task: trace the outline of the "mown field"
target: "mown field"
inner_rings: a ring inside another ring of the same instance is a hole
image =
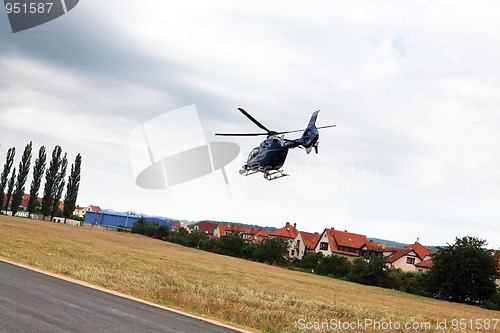
[[[500,321],[494,329],[494,321],[500,319],[500,312],[425,298],[385,289],[370,287],[333,279],[205,252],[133,234],[121,233],[4,216],[0,216],[0,257],[31,265],[44,270],[68,276],[140,298],[195,314],[265,332],[384,332],[388,331],[413,332],[500,332]],[[331,319],[340,319],[344,328],[339,331]],[[452,324],[461,325],[464,330],[454,330]],[[412,323],[411,329],[404,329],[405,322]],[[320,330],[315,330],[313,326],[323,324]],[[398,329],[387,329],[389,324]],[[492,324],[485,329],[487,320]]]

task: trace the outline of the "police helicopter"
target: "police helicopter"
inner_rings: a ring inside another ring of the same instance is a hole
[[[242,108],[237,109],[242,113],[266,133],[217,133],[214,135],[223,136],[256,136],[267,135],[267,138],[261,142],[259,146],[252,149],[246,162],[239,171],[241,175],[247,176],[258,172],[262,172],[265,179],[271,180],[287,176],[289,176],[279,169],[283,166],[289,150],[297,147],[305,149],[308,155],[313,148],[318,154],[319,136],[318,129],[333,127],[337,125],[332,125],[317,127],[315,125],[318,116],[319,110],[313,112],[306,129],[278,132],[270,130],[263,125]],[[296,132],[303,132],[301,137],[293,140],[285,139],[284,134]]]

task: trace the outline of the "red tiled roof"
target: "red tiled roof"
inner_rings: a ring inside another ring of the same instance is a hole
[[[433,266],[433,259],[428,259],[421,262],[414,264],[415,267],[430,268]]]
[[[356,234],[345,231],[339,231],[332,228],[326,228],[324,232],[326,232],[330,246],[331,251],[334,253],[343,254],[351,256],[359,256],[360,253],[341,250],[340,251],[339,246],[356,249],[361,249],[368,242],[365,235]]]
[[[405,248],[409,248],[414,250],[415,252],[419,257],[419,258],[423,260],[425,257],[431,253],[430,249],[427,248],[422,245],[421,245],[418,241],[411,245],[405,246]]]
[[[86,208],[89,209],[92,211],[101,211],[101,208],[98,206],[92,205],[90,205]]]
[[[227,234],[228,231],[234,233],[246,234],[250,234],[251,235],[255,233],[255,231],[253,232],[247,228],[242,226],[237,226],[233,225],[229,226],[221,224],[218,226],[220,234],[220,238],[221,237]]]
[[[233,225],[231,226],[230,226],[229,230],[233,231],[234,233],[238,232],[242,234],[245,233],[250,234],[250,230],[248,228],[241,226],[237,226]]]
[[[392,263],[396,261],[402,257],[408,254],[413,251],[416,255],[416,253],[413,249],[409,248],[398,248],[390,255],[386,257],[386,262],[388,263]]]
[[[369,240],[366,244],[366,246],[367,250],[372,251],[383,251],[382,245],[379,243],[372,240]]]
[[[172,226],[172,231],[179,231],[180,229],[184,229],[189,233],[191,232],[190,228],[188,226],[177,222],[178,223],[173,223]]]
[[[204,234],[213,235],[214,231],[217,227],[218,225],[215,223],[208,221],[203,221],[196,224],[195,227],[198,227],[198,230]]]
[[[285,227],[276,230],[270,233],[269,236],[283,237],[288,238],[294,239],[298,234],[298,231],[295,224],[293,226],[288,222],[287,221]]]
[[[250,241],[257,240],[259,237],[264,238],[268,238],[269,236],[268,232],[264,229],[261,229],[259,230],[249,238]]]
[[[314,249],[316,245],[320,238],[320,234],[316,233],[312,233],[301,231],[300,232],[303,242],[304,246],[310,249]]]
[[[360,249],[362,247],[368,242],[366,236],[364,235],[357,234],[351,233],[346,231],[332,230],[333,235],[338,245],[348,247]]]
[[[253,235],[260,230],[253,228],[250,229],[246,229],[248,230],[244,232],[243,233],[251,235]]]
[[[220,224],[216,229],[219,228],[219,236],[221,237],[225,235],[228,228],[228,226]],[[215,232],[215,229],[214,230]]]
[[[23,196],[21,204],[22,207],[27,208],[29,202],[30,196],[30,194],[25,194],[27,193],[23,194]],[[42,198],[38,197],[37,196],[37,201],[41,203],[42,202]]]

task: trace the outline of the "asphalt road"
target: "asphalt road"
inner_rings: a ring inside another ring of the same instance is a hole
[[[237,331],[201,320],[142,303],[70,282],[0,261],[0,332],[52,332],[104,332],[108,333],[119,332],[151,332],[228,333]]]

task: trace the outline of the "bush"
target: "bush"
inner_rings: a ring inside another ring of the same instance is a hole
[[[214,252],[214,253],[218,253],[219,249],[219,240],[217,239],[207,238],[207,239],[200,244],[199,243],[199,248],[205,251]]]
[[[245,243],[245,240],[240,237],[238,233],[230,234],[220,237],[218,253],[235,257],[243,257],[243,251]]]
[[[351,270],[351,263],[347,259],[347,258],[332,254],[333,255],[321,257],[317,269],[318,274],[323,275],[329,275],[338,278],[344,278],[350,274]]]
[[[500,287],[498,287],[496,291],[485,303],[484,307],[487,309],[500,311]]]
[[[185,239],[185,245],[191,247],[197,248],[201,248],[203,243],[208,239],[207,235],[197,230],[194,230],[190,233],[189,233]]]
[[[288,242],[285,238],[277,237],[275,238],[271,238],[264,241],[256,246],[253,252],[253,259],[260,262],[266,262],[272,264],[283,264],[287,261],[284,256],[288,249]]]
[[[302,258],[302,260],[297,263],[297,267],[298,266],[304,269],[314,272],[318,272],[319,264],[322,260],[324,255],[320,252],[318,253],[312,250],[306,253]]]
[[[183,228],[176,232],[175,231],[170,233],[168,237],[165,240],[170,242],[182,245],[185,245],[186,243],[188,234],[189,234],[187,230]]]

